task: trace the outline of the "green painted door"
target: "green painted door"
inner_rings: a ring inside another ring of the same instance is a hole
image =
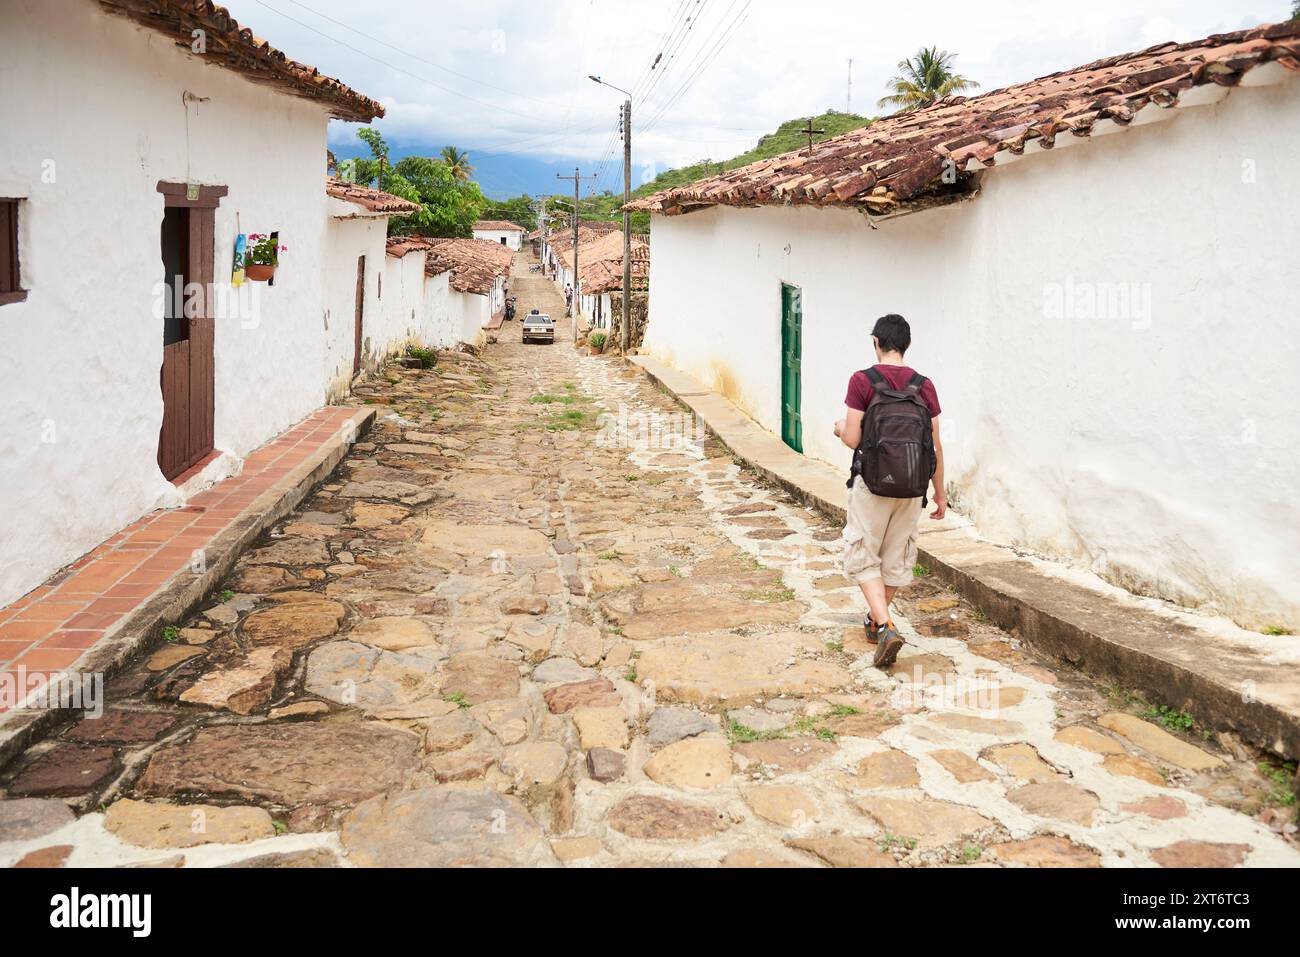
[[[801,290],[797,287],[782,283],[782,439],[790,448],[802,453],[801,393],[801,357],[802,317]]]

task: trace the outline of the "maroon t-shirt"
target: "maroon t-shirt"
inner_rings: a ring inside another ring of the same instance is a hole
[[[846,406],[852,409],[865,412],[874,394],[874,390],[865,372],[860,371],[854,373],[849,382],[845,402]],[[893,389],[904,390],[915,372],[911,367],[877,364],[873,366]],[[921,397],[929,409],[932,418],[939,417],[941,409],[933,382],[927,378],[920,391]]]

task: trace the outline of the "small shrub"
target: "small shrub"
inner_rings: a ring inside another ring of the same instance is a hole
[[[587,342],[592,349],[597,352],[602,352],[607,340],[607,334],[602,331],[593,331],[587,335]]]
[[[437,355],[435,350],[422,347],[409,347],[407,350],[407,355],[420,361],[421,369],[428,369],[436,366],[437,360]]]

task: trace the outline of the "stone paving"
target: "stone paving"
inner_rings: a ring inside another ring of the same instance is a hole
[[[323,866],[470,865],[575,866],[1239,866],[1300,864],[1282,792],[1239,743],[1172,733],[1140,717],[1130,699],[1039,661],[953,594],[924,576],[895,603],[908,646],[888,674],[873,670],[860,625],[862,597],[837,571],[839,529],[740,469],[632,368],[574,350],[562,322],[554,345],[521,345],[517,323],[505,323],[481,356],[443,352],[434,370],[395,369],[359,397],[383,407],[376,425],[329,480],[241,560],[221,591],[160,648],[110,683],[108,710],[31,749],[0,774],[0,865]],[[518,269],[512,288],[521,306],[563,315],[553,286]]]

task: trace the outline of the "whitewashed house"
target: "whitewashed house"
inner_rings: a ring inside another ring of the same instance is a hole
[[[418,332],[415,306],[410,307],[409,321],[404,318],[402,272],[389,276],[387,234],[389,217],[419,211],[419,205],[385,192],[329,178],[325,187],[329,199],[328,262],[325,279],[328,285],[325,316],[326,374],[331,398],[347,395],[353,376],[365,368],[374,372],[386,359],[417,339]],[[422,263],[418,263],[419,275],[423,277]],[[413,298],[422,298],[422,288]]]
[[[580,315],[591,327],[604,329],[609,327],[612,307],[611,294],[623,290],[623,237],[621,232],[607,232],[580,246],[578,263],[581,280],[579,285]],[[631,237],[632,289],[636,292],[645,292],[647,288],[649,264],[649,240],[647,236],[635,235]],[[565,268],[572,269],[571,253]]]
[[[0,607],[16,598],[141,515],[185,500],[181,483],[230,474],[242,457],[324,404],[334,388],[325,375],[330,216],[321,180],[330,117],[367,122],[384,113],[381,105],[273,49],[205,0],[6,0],[0,38],[0,223],[4,270],[0,285],[0,520]],[[239,233],[277,233],[282,251],[273,281],[231,285],[234,244]],[[179,301],[167,284],[177,276],[199,294]]]
[[[1300,336],[1296,335],[1300,210],[1300,23],[1292,22],[1122,55],[1027,83],[883,119],[867,128],[632,203],[654,214],[649,327],[645,351],[706,382],[803,453],[847,469],[849,455],[832,433],[851,373],[873,363],[869,331],[880,314],[900,312],[914,328],[910,363],[934,379],[942,406],[950,495],[985,536],[1087,569],[1131,590],[1226,613],[1247,627],[1300,626],[1300,468]]]
[[[456,342],[477,345],[484,341],[487,330],[499,328],[504,317],[506,290],[513,262],[513,254],[505,247],[487,240],[435,238],[422,238],[429,246],[427,270],[448,271],[447,325]]]
[[[523,240],[526,230],[518,225],[508,221],[482,220],[474,223],[472,230],[472,238],[496,243],[514,251],[520,250],[523,245]]]

